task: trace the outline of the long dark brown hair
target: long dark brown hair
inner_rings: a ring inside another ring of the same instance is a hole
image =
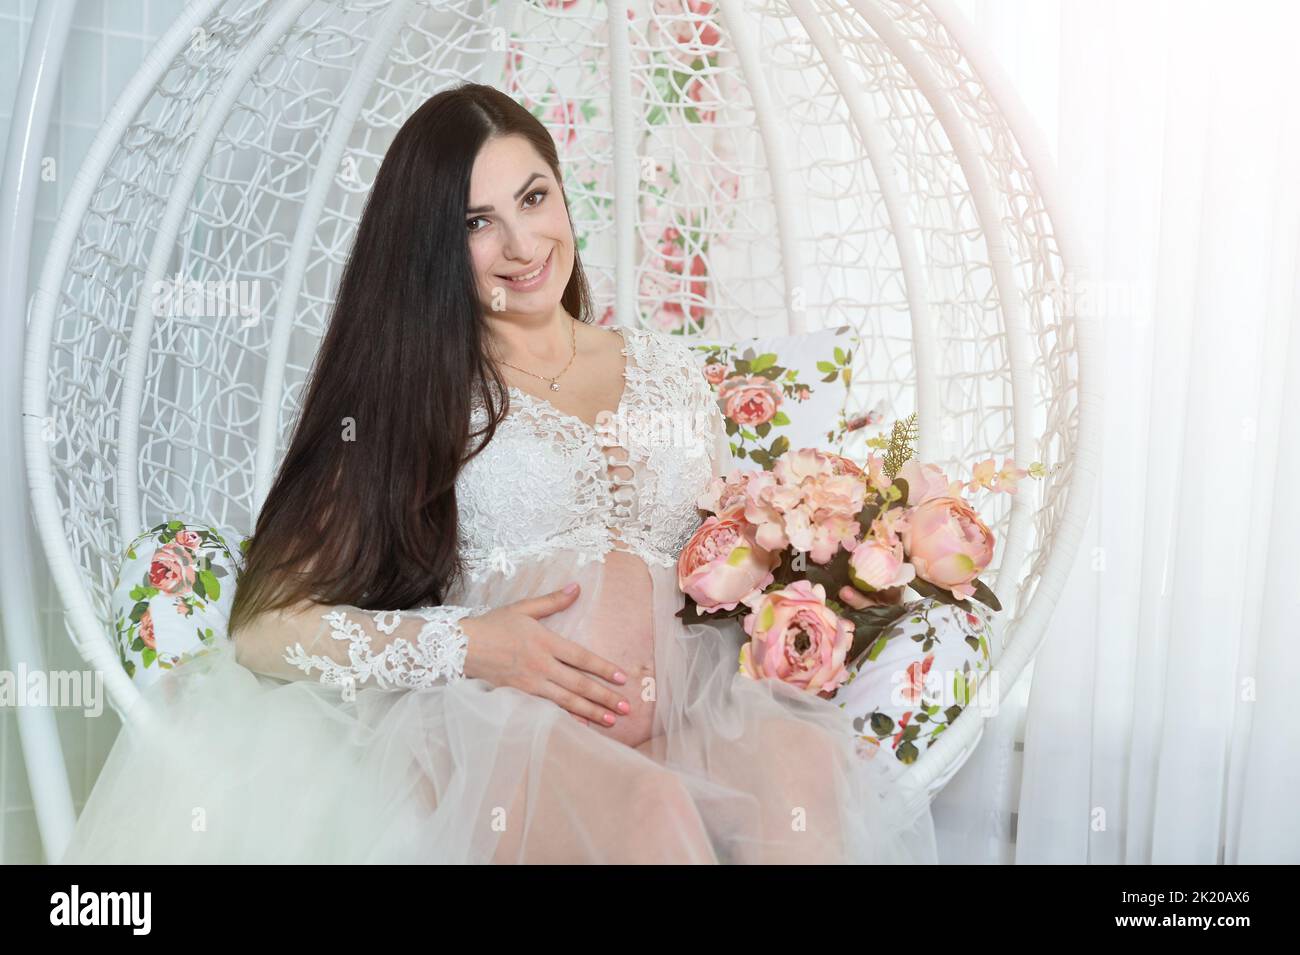
[[[286,453],[258,517],[238,581],[229,627],[232,635],[259,614],[309,601],[379,610],[439,604],[461,574],[454,484],[459,469],[488,443],[508,409],[504,382],[485,353],[483,315],[472,266],[466,215],[474,158],[491,138],[522,135],[549,166],[564,195],[555,143],[543,124],[510,97],[487,85],[465,84],[433,96],[406,120],[390,145],[366,201],[327,330],[306,381],[304,399]],[[591,321],[589,290],[575,244],[573,271],[560,302],[578,320]],[[488,427],[470,434],[470,400],[476,392],[489,403]],[[467,454],[471,436],[483,439]]]

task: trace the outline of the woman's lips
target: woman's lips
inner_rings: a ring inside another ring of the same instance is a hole
[[[529,291],[539,287],[547,281],[551,272],[554,249],[547,255],[547,258],[539,274],[526,281],[519,281],[502,276],[498,276],[513,290],[520,291]]]

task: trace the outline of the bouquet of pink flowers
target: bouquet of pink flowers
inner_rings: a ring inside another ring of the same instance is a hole
[[[880,634],[907,612],[902,606],[904,588],[968,609],[972,597],[996,611],[1002,609],[994,593],[978,576],[993,559],[995,536],[963,495],[979,488],[1015,494],[1019,478],[1044,474],[1040,463],[1024,470],[1006,458],[998,470],[992,458],[975,465],[971,482],[950,481],[939,467],[910,459],[909,426],[899,423],[885,455],[870,454],[865,471],[849,459],[810,447],[785,453],[769,471],[736,471],[714,480],[696,504],[709,513],[678,559],[678,583],[688,600],[679,615],[688,623],[738,617],[749,640],[740,650],[739,670],[751,678],[774,678],[828,698],[849,678],[849,668]]]

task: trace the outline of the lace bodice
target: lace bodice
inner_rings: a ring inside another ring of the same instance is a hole
[[[613,548],[629,551],[652,565],[671,567],[702,519],[695,501],[730,458],[723,419],[712,390],[684,341],[652,330],[613,329],[624,337],[624,387],[618,409],[593,426],[512,386],[509,411],[485,449],[463,467],[455,483],[465,574],[476,580],[495,570],[511,576],[519,562],[566,550],[577,551],[579,564],[600,559]],[[318,674],[319,683],[344,688],[423,689],[463,679],[467,645],[461,618],[490,611],[490,606],[444,605],[382,612],[317,605],[265,615],[237,640],[239,662],[254,671],[290,681]],[[472,430],[479,431],[488,419],[482,399],[472,404]]]
[[[624,337],[624,389],[618,409],[594,427],[542,400],[511,386],[509,393],[511,408],[487,447],[463,467],[456,484],[462,554],[467,574],[476,580],[494,569],[510,576],[518,562],[566,549],[579,550],[582,560],[602,560],[610,548],[626,549],[652,565],[671,566],[701,520],[695,501],[717,469],[720,450],[725,448],[723,420],[712,391],[685,342],[664,333],[645,329],[613,328]],[[487,410],[481,399],[473,403],[472,431],[486,424]]]

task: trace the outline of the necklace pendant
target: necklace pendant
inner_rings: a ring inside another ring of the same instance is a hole
[[[559,386],[558,382],[552,381],[550,385],[550,390],[554,391],[558,391],[560,386]]]

